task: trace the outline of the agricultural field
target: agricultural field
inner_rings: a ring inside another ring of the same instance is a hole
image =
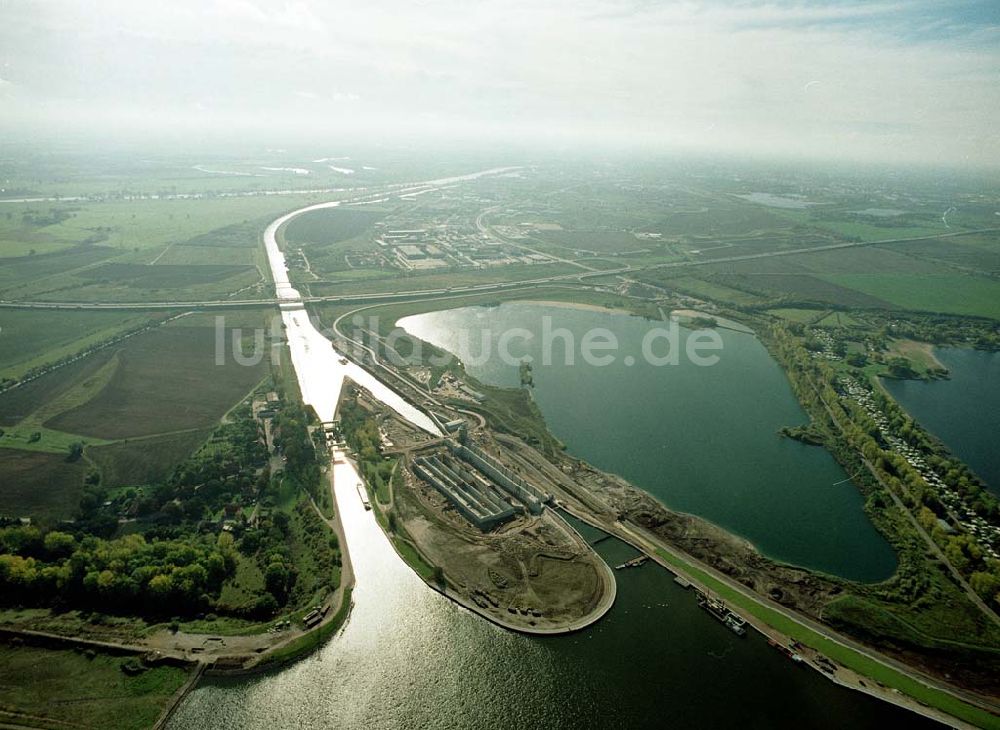
[[[902,309],[982,317],[1000,320],[1000,281],[971,275],[949,274],[930,276],[889,272],[865,274],[835,274],[822,277],[833,284],[881,298]]]
[[[84,477],[92,471],[100,475],[105,485],[156,483],[199,447],[222,417],[266,376],[268,368],[267,352],[256,364],[240,365],[227,349],[223,364],[216,364],[216,329],[214,316],[193,316],[172,321],[98,350],[0,394],[0,467],[5,475],[0,502],[0,514],[12,514],[17,508],[42,519],[61,519],[71,516],[81,493]],[[239,347],[249,355],[254,335],[248,328],[265,326],[264,312],[235,312],[222,332],[227,347],[231,349],[234,332]],[[60,313],[65,331],[72,331],[78,313]],[[14,342],[31,341],[31,331],[21,331]],[[85,312],[80,323],[91,322]]]
[[[87,466],[82,460],[70,461],[68,453],[50,453],[9,448],[0,448],[0,473],[4,474],[0,488],[0,515],[21,517],[30,516],[48,522],[54,522],[72,517],[75,513],[83,489]]]
[[[69,355],[80,353],[101,342],[148,321],[151,316],[132,312],[119,312],[81,311],[68,316],[63,313],[43,310],[0,310],[0,377],[18,378],[26,371]]]
[[[503,266],[482,270],[463,270],[450,273],[430,273],[403,275],[399,273],[384,278],[355,280],[347,279],[340,281],[330,280],[310,285],[310,292],[315,295],[325,295],[424,290],[431,289],[440,289],[490,283],[512,282],[580,272],[579,268],[568,264],[555,263],[530,266],[517,265]]]
[[[212,424],[257,384],[267,371],[265,361],[253,366],[237,364],[230,356],[222,365],[215,363],[215,331],[209,328],[175,326],[162,328],[137,338],[119,352],[117,365],[104,386],[94,397],[49,419],[45,425],[55,429],[99,438],[116,439],[202,428]]]
[[[262,295],[267,271],[259,236],[267,222],[290,207],[298,207],[314,200],[308,196],[281,196],[170,200],[128,200],[69,203],[6,203],[0,214],[0,298],[66,301],[118,301],[191,300],[225,298],[239,292],[244,299]]]
[[[0,426],[11,427],[26,420],[48,404],[59,401],[75,390],[79,391],[81,384],[89,382],[115,357],[115,349],[110,347],[98,350],[92,354],[51,370],[37,378],[0,393]]]
[[[357,238],[369,230],[384,217],[384,213],[368,208],[364,209],[341,207],[309,212],[294,219],[283,228],[284,239],[289,245],[323,247]]]
[[[306,204],[310,197],[289,196],[285,197],[249,197],[172,200],[137,200],[18,203],[6,203],[0,210],[0,249],[6,258],[49,253],[74,247],[106,247],[117,253],[144,251],[157,253],[171,243],[188,240],[223,227],[275,216],[285,210]]]
[[[972,271],[995,275],[1000,272],[1000,234],[994,233],[965,235],[958,237],[921,241],[911,241],[893,244],[884,244],[880,247],[906,254],[915,258],[927,260],[939,265],[943,264],[957,271]]]
[[[543,230],[534,232],[533,236],[554,249],[563,249],[559,255],[565,255],[567,251],[573,251],[578,250],[605,253],[611,252],[616,253],[649,248],[651,242],[642,240],[632,233],[625,231],[564,230]]]
[[[749,288],[745,289],[727,285],[724,281],[720,281],[721,277],[699,277],[668,270],[656,270],[642,273],[638,278],[639,280],[695,297],[717,300],[737,305],[754,305],[763,302],[765,298],[754,293]]]
[[[196,429],[160,436],[125,439],[107,444],[90,446],[87,450],[87,459],[99,470],[103,481],[109,484],[134,485],[151,484],[161,481],[167,477],[176,465],[193,452],[211,435],[211,429]]]
[[[782,216],[813,228],[826,230],[846,240],[877,241],[913,238],[949,232],[938,215],[920,215],[902,216],[898,218],[888,217],[866,216],[855,211],[818,207],[808,211],[782,211]]]

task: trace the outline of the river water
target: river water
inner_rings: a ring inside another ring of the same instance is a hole
[[[696,607],[693,595],[674,584],[669,573],[654,564],[619,572],[616,604],[599,624],[572,636],[529,637],[507,632],[464,610],[427,587],[398,557],[357,493],[358,475],[350,463],[340,458],[333,468],[335,497],[356,579],[353,610],[343,630],[307,658],[280,670],[248,678],[204,680],[182,703],[168,724],[174,730],[201,730],[205,728],[318,729],[337,728],[661,728],[665,727],[882,728],[905,722],[909,728],[930,725],[917,716],[860,694],[837,687],[815,672],[793,664],[753,633],[741,639]],[[302,389],[323,418],[340,375],[314,340],[300,309],[297,317],[285,317],[290,339],[300,336],[306,345],[291,350]],[[617,540],[604,540],[595,549],[613,565],[633,556],[635,551]],[[598,532],[578,524],[583,535],[596,539]]]
[[[1000,497],[1000,451],[997,447],[997,435],[1000,431],[1000,354],[961,348],[936,348],[935,355],[950,371],[951,379],[931,382],[890,380],[882,381],[895,399],[924,427],[937,436],[984,480],[992,493]]]
[[[674,584],[669,573],[655,564],[617,572],[618,592],[615,606],[597,626],[570,636],[537,638],[513,634],[486,622],[431,590],[399,559],[371,513],[364,510],[356,491],[357,475],[349,464],[335,465],[335,494],[357,582],[352,613],[344,629],[314,654],[282,670],[250,678],[206,680],[186,698],[169,723],[171,729],[240,728],[318,730],[332,728],[488,728],[661,728],[666,727],[883,728],[906,722],[908,727],[930,726],[920,718],[869,697],[836,686],[812,670],[795,665],[753,633],[740,639],[697,607],[693,595]],[[604,558],[614,565],[636,555],[628,545],[609,539],[596,547]],[[584,525],[577,525],[586,538],[600,535]]]

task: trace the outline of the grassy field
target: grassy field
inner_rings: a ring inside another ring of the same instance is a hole
[[[39,310],[0,310],[0,376],[16,377],[29,369],[71,354],[78,353],[99,342],[110,338],[149,319],[147,315],[125,312],[100,312],[82,311],[70,313]]]
[[[850,327],[859,326],[861,323],[856,319],[846,312],[836,311],[832,311],[815,323],[819,326],[826,327]]]
[[[922,311],[986,317],[1000,320],[1000,282],[982,277],[953,274],[939,274],[932,276],[890,272],[892,273],[844,274],[827,275],[822,278],[832,283],[884,299],[901,308]]]
[[[916,372],[923,374],[929,369],[943,367],[934,355],[932,346],[927,343],[918,342],[911,340],[901,339],[891,341],[887,353],[888,357],[897,356],[904,357],[908,359]]]
[[[215,334],[212,328],[175,326],[162,328],[132,339],[119,353],[120,363],[104,388],[90,400],[47,421],[45,425],[60,430],[102,438],[117,439],[206,427],[213,424],[265,375],[266,359],[256,365],[239,365],[227,354],[224,364],[215,364]]]
[[[155,483],[166,478],[177,464],[190,454],[209,437],[212,429],[195,429],[167,435],[125,440],[104,445],[88,446],[87,457],[100,471],[104,482],[108,484],[135,485]]]
[[[479,284],[521,281],[571,273],[579,273],[580,269],[574,266],[565,264],[541,264],[539,265],[516,265],[500,266],[483,270],[461,270],[450,273],[434,273],[403,275],[396,274],[380,279],[368,279],[361,281],[350,280],[325,282],[311,285],[310,290],[315,295],[324,295],[411,291],[447,288]]]
[[[382,213],[368,209],[346,208],[333,208],[313,211],[302,215],[289,222],[283,229],[284,238],[288,243],[303,246],[323,246],[353,239],[369,229],[384,216]]]
[[[86,465],[83,461],[68,462],[66,453],[49,453],[8,448],[0,448],[0,473],[3,477],[0,487],[0,515],[11,517],[29,516],[46,521],[56,521],[73,517],[83,490],[83,480],[86,473]]]
[[[189,670],[168,666],[146,668],[135,676],[124,673],[123,664],[137,662],[133,658],[100,653],[0,644],[0,722],[43,728],[92,727],[129,729],[148,728],[154,723],[173,695],[187,680]]]
[[[19,450],[63,455],[67,455],[71,445],[78,443],[88,446],[112,443],[108,440],[81,436],[77,434],[63,432],[36,425],[21,426],[20,424],[12,427],[3,428],[3,434],[0,438],[0,448],[11,448]]]
[[[777,308],[775,309],[767,310],[769,314],[775,315],[789,321],[807,324],[812,324],[818,321],[824,314],[825,310],[792,308]]]
[[[663,550],[658,550],[657,554],[668,563],[683,570],[739,611],[750,614],[789,637],[821,652],[829,658],[863,675],[908,695],[930,706],[935,707],[976,726],[986,728],[1000,728],[1000,718],[966,703],[950,694],[927,686],[861,653],[832,640],[805,626],[794,621],[775,609],[759,603],[700,569]]]

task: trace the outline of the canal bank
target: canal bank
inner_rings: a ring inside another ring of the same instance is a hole
[[[669,546],[641,529],[620,523],[597,522],[590,516],[563,505],[563,509],[577,521],[627,544],[643,558],[648,557],[675,576],[675,583],[685,589],[693,587],[699,600],[705,597],[722,604],[728,613],[752,628],[783,656],[803,667],[809,667],[839,686],[871,696],[931,720],[954,727],[971,728],[1000,726],[999,718],[973,706],[976,698],[962,696],[928,678],[915,675],[912,668],[873,653],[865,647],[832,632],[825,626],[788,611],[776,603],[764,604],[760,597],[713,568]],[[735,630],[724,617],[716,617],[727,629]]]

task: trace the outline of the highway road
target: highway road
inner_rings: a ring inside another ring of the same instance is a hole
[[[491,283],[443,288],[376,293],[302,297],[303,303],[375,303],[438,297],[442,295],[479,293],[531,287],[553,283],[581,282],[591,279],[664,269],[676,269],[765,259],[897,243],[944,239],[976,234],[998,232],[1000,228],[987,228],[917,237],[892,238],[873,241],[847,242],[707,259],[689,260],[637,266],[628,265],[612,269],[576,272],[511,282]],[[276,297],[244,300],[100,302],[19,301],[0,300],[0,308],[78,310],[137,310],[224,309],[277,305],[282,300]],[[417,190],[421,185],[444,184],[436,181],[413,186]]]

